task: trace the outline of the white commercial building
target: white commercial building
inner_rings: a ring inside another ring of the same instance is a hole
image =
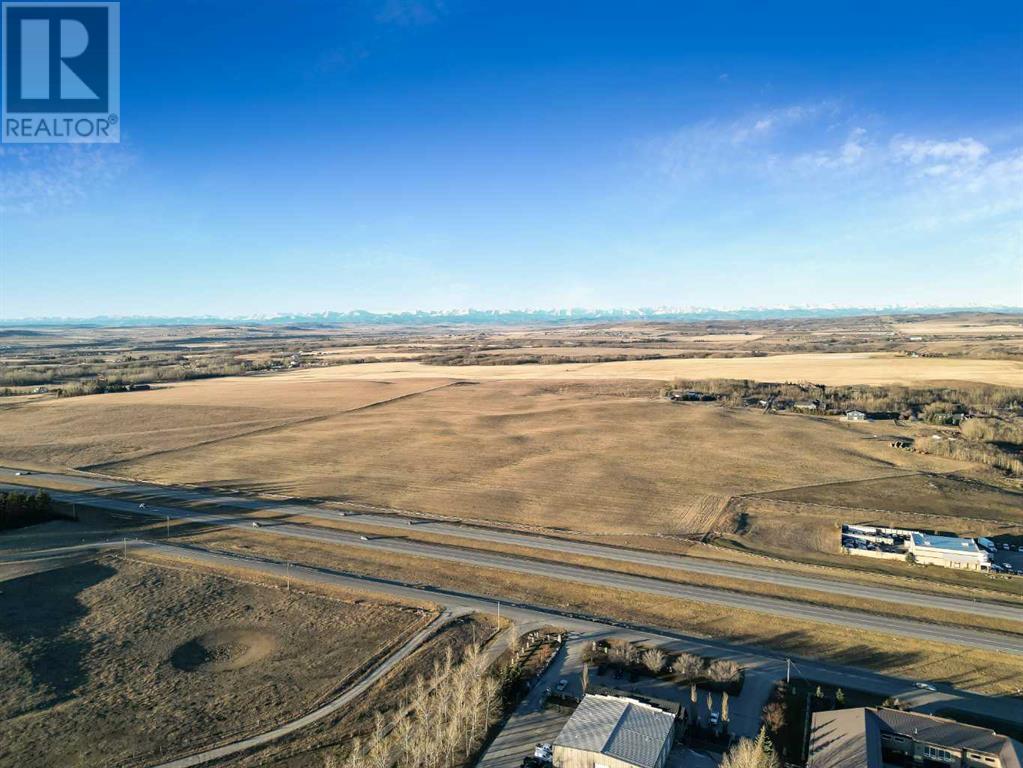
[[[973,539],[932,535],[913,532],[909,544],[909,550],[917,563],[972,570],[990,570],[991,563],[988,553],[979,547]]]

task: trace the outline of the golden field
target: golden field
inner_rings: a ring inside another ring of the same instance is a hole
[[[460,366],[437,366],[408,361],[389,363],[365,363],[315,369],[285,374],[302,381],[393,380],[410,378],[439,377],[463,380],[607,380],[616,379],[670,381],[675,378],[693,379],[722,378],[783,382],[805,381],[832,386],[850,384],[887,384],[920,385],[938,382],[967,382],[1017,386],[1023,381],[1023,362],[1015,360],[991,360],[968,358],[932,358],[868,352],[826,353],[786,354],[758,357],[662,359],[585,363]]]
[[[730,496],[835,481],[863,480],[925,470],[961,469],[962,463],[895,450],[850,424],[791,415],[771,416],[709,404],[673,405],[658,397],[657,386],[641,383],[559,383],[488,381],[469,385],[406,378],[390,383],[282,376],[213,380],[145,392],[45,401],[0,414],[8,438],[0,449],[0,463],[43,467],[85,466],[114,475],[161,482],[227,486],[254,492],[358,502],[463,518],[594,533],[690,534],[732,527],[721,515]],[[224,410],[228,402],[243,404],[244,422],[230,422]]]

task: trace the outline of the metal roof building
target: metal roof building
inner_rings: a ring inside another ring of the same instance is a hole
[[[808,763],[808,768],[883,768],[888,765],[912,761],[950,766],[1004,768],[1021,768],[1023,744],[987,729],[929,715],[882,708],[857,708],[814,713],[812,722]]]
[[[933,535],[913,532],[910,543],[910,549],[918,563],[940,565],[947,567],[962,568],[973,570],[987,570],[990,566],[990,560],[987,552],[979,548],[973,539]]]
[[[553,744],[553,763],[556,768],[663,768],[672,746],[675,721],[673,714],[630,698],[602,695],[586,695]]]

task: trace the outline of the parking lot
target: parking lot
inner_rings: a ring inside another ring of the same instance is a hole
[[[1000,547],[994,551],[989,553],[993,563],[1007,570],[1001,572],[1006,575],[1023,576],[1023,552],[1019,551],[1005,550]]]

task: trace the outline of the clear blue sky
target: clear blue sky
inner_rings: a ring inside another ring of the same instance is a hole
[[[1019,3],[497,2],[398,0],[241,2],[125,0],[122,4],[122,143],[117,146],[5,146],[0,155],[0,317],[115,314],[233,314],[355,309],[384,310],[461,308],[977,304],[1023,305],[1023,8]]]

